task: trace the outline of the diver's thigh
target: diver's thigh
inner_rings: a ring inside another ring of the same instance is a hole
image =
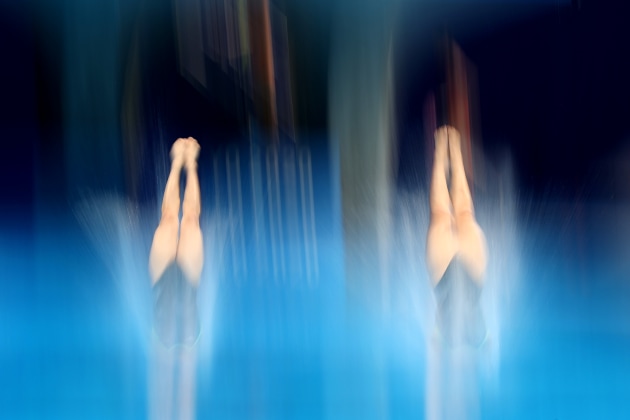
[[[197,285],[200,277],[203,266],[203,259],[204,254],[202,233],[199,224],[198,219],[194,218],[188,218],[184,217],[182,221],[179,241],[177,249],[177,262],[186,276],[193,284]]]
[[[457,253],[457,242],[453,232],[450,214],[449,215],[433,216],[428,230],[426,251],[427,267],[433,284],[437,285],[448,266],[450,262]]]
[[[168,266],[175,260],[178,242],[178,220],[176,216],[174,217],[163,217],[155,232],[151,248],[149,260],[149,269],[153,283],[157,282],[160,277]]]
[[[478,282],[482,282],[487,264],[487,246],[485,236],[482,230],[474,218],[471,214],[466,214],[456,218],[456,227],[459,257],[464,264],[470,275]]]

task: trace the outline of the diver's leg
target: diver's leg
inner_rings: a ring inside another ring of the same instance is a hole
[[[202,234],[199,223],[201,204],[199,181],[197,171],[197,157],[200,149],[199,145],[195,139],[187,138],[187,144],[185,164],[186,172],[186,183],[183,206],[183,212],[179,243],[177,249],[177,261],[186,277],[194,286],[198,285],[199,280],[203,266],[203,245]]]
[[[451,168],[451,184],[450,193],[455,215],[455,217],[466,215],[474,215],[474,208],[471,194],[466,176],[461,149],[461,137],[459,133],[454,127],[446,127],[448,138],[449,153]]]
[[[197,290],[203,266],[203,246],[202,235],[199,223],[200,213],[200,191],[197,170],[197,158],[199,151],[199,146],[195,139],[189,138],[187,144],[185,166],[187,172],[183,206],[183,213],[180,231],[180,238],[177,251],[177,262],[183,273],[187,284],[184,285],[181,319],[181,325],[184,342],[189,345],[194,344],[199,336],[200,330],[199,319],[197,307]]]
[[[456,129],[449,127],[448,129],[451,170],[451,197],[454,209],[457,240],[459,257],[473,278],[478,282],[482,282],[487,263],[487,253],[485,237],[474,216],[474,208],[468,183],[465,172],[461,150],[461,138]]]
[[[430,190],[430,206],[431,216],[427,237],[427,246],[426,250],[427,266],[433,285],[437,284],[446,270],[457,250],[457,244],[453,229],[453,220],[451,212],[451,200],[446,179],[446,166],[448,162],[448,143],[447,132],[443,127],[435,132],[435,152]]]
[[[185,141],[179,138],[173,145],[171,151],[172,164],[170,173],[168,177],[163,197],[162,206],[162,213],[160,222],[155,232],[150,253],[149,264],[149,270],[153,284],[156,283],[166,268],[175,260],[177,249],[178,239],[180,196],[179,186],[181,170],[184,164],[185,152]]]

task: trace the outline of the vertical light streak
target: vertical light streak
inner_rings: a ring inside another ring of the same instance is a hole
[[[266,153],[266,164],[267,186],[267,194],[269,221],[269,230],[272,255],[272,261],[274,280],[277,284],[278,278],[278,266],[276,245],[275,238],[275,229],[272,194],[272,186],[271,165],[270,160],[273,159],[273,150],[268,149]],[[281,223],[279,219],[277,223]]]

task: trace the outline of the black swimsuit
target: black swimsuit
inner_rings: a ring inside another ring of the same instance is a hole
[[[437,303],[437,326],[441,335],[449,345],[457,345],[466,344],[478,347],[483,343],[487,335],[485,323],[480,305],[481,287],[473,279],[456,256],[449,264],[446,271],[434,290]]]
[[[197,288],[188,281],[178,264],[174,263],[167,268],[153,287],[154,330],[162,343],[169,348],[178,345],[191,345],[195,343],[199,335],[200,331],[197,304]]]

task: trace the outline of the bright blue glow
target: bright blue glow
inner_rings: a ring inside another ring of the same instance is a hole
[[[238,419],[249,418],[423,418],[427,412],[428,360],[433,360],[427,338],[432,322],[430,316],[431,298],[421,266],[407,269],[407,277],[392,278],[392,311],[385,316],[344,304],[341,235],[336,214],[321,239],[321,282],[318,288],[260,285],[253,281],[238,283],[216,278],[209,339],[200,344],[197,363],[196,410],[198,418]],[[513,244],[519,255],[494,253],[505,267],[496,272],[511,273],[518,279],[506,279],[513,289],[497,295],[503,299],[496,310],[500,356],[488,374],[475,376],[477,386],[460,395],[476,407],[476,418],[495,419],[570,418],[626,418],[630,413],[626,379],[630,371],[630,318],[627,310],[630,297],[630,286],[623,275],[624,263],[603,251],[613,246],[594,220],[583,229],[592,241],[580,255],[569,234],[558,235],[552,226],[523,222],[510,226]],[[2,411],[6,418],[146,418],[150,349],[139,327],[137,311],[125,298],[113,275],[71,215],[38,225],[32,243],[17,235],[3,234],[0,240],[2,276],[1,361]],[[485,355],[472,351],[462,358],[469,368],[483,373]],[[551,208],[552,203],[527,203],[542,208]],[[480,217],[482,225],[492,223]]]

